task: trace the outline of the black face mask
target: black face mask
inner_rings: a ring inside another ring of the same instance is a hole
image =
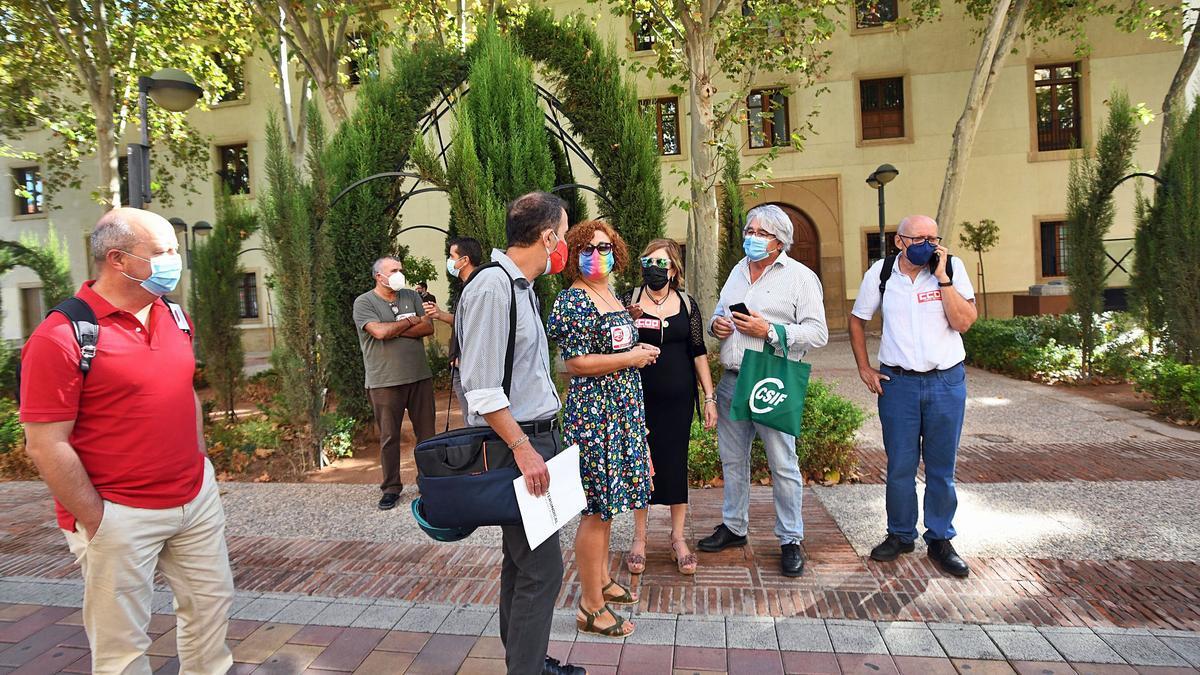
[[[655,291],[659,291],[669,283],[668,270],[657,267],[643,267],[642,272],[643,280],[646,286]]]

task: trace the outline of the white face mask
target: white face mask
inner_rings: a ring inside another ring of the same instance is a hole
[[[460,277],[461,270],[457,266],[458,261],[462,259],[460,258],[457,259],[452,257],[447,259],[447,270],[450,275],[456,278]]]
[[[390,275],[387,280],[387,284],[392,290],[397,291],[406,287],[406,280],[403,272],[397,271]]]

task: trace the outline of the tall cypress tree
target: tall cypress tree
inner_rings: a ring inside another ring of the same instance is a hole
[[[196,328],[197,352],[205,366],[206,378],[217,394],[217,402],[230,420],[234,418],[236,389],[243,379],[244,351],[241,340],[239,294],[242,270],[237,259],[242,243],[241,233],[253,231],[257,226],[255,214],[251,209],[234,202],[226,193],[218,199],[216,223],[211,234],[202,241],[197,240],[192,256],[193,263],[189,304]]]
[[[272,354],[273,365],[281,377],[283,405],[293,423],[308,430],[304,460],[307,465],[319,466],[322,432],[320,423],[330,344],[318,339],[318,328],[323,307],[318,301],[322,264],[325,259],[319,228],[327,203],[324,170],[319,160],[324,150],[324,127],[315,105],[310,103],[308,110],[308,166],[312,181],[305,181],[296,169],[284,144],[278,121],[272,117],[267,126],[266,188],[258,203],[264,245],[275,279],[278,331],[281,343]]]
[[[1154,276],[1160,285],[1162,312],[1168,351],[1179,361],[1188,364],[1200,364],[1200,268],[1195,257],[1200,250],[1200,108],[1193,107],[1187,119],[1176,132],[1162,175],[1165,185],[1157,186],[1155,207],[1148,214],[1151,225],[1149,233],[1154,242],[1150,256],[1145,261],[1139,258],[1138,265],[1157,265]]]
[[[534,85],[531,61],[520,54],[512,43],[500,33],[494,24],[490,24],[479,33],[475,59],[471,65],[469,79],[470,93],[464,100],[469,122],[466,127],[472,135],[486,185],[490,185],[492,194],[502,202],[507,202],[525,193],[536,190],[548,190],[553,187],[554,167],[544,129],[544,114],[540,106]]]
[[[740,162],[737,152],[727,152],[722,177],[722,197],[719,210],[720,226],[720,255],[719,286],[728,278],[733,268],[744,256],[742,241],[742,233],[745,226],[745,205],[739,182],[740,176]]]
[[[1098,141],[1095,154],[1086,153],[1079,159],[1072,161],[1068,189],[1067,245],[1070,253],[1067,264],[1073,305],[1080,318],[1081,331],[1082,375],[1090,378],[1097,333],[1094,316],[1103,310],[1103,294],[1106,273],[1108,269],[1103,241],[1111,226],[1114,218],[1112,191],[1118,180],[1126,175],[1132,165],[1132,154],[1140,135],[1134,109],[1124,91],[1114,90],[1109,98],[1109,116]]]

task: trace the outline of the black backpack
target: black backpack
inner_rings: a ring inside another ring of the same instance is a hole
[[[80,348],[79,368],[84,377],[89,373],[93,359],[96,355],[99,333],[98,321],[92,308],[84,301],[77,296],[72,296],[61,302],[47,313],[47,317],[55,313],[62,314],[71,324],[76,341]],[[162,295],[161,300],[170,312],[178,327],[190,337],[192,332],[185,315],[180,305]],[[19,353],[16,368],[16,401],[20,402],[21,365]]]

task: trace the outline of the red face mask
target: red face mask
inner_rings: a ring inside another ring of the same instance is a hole
[[[547,251],[548,255],[546,270],[545,274],[559,274],[565,269],[568,255],[568,247],[565,241],[556,235],[558,242],[555,248]]]

